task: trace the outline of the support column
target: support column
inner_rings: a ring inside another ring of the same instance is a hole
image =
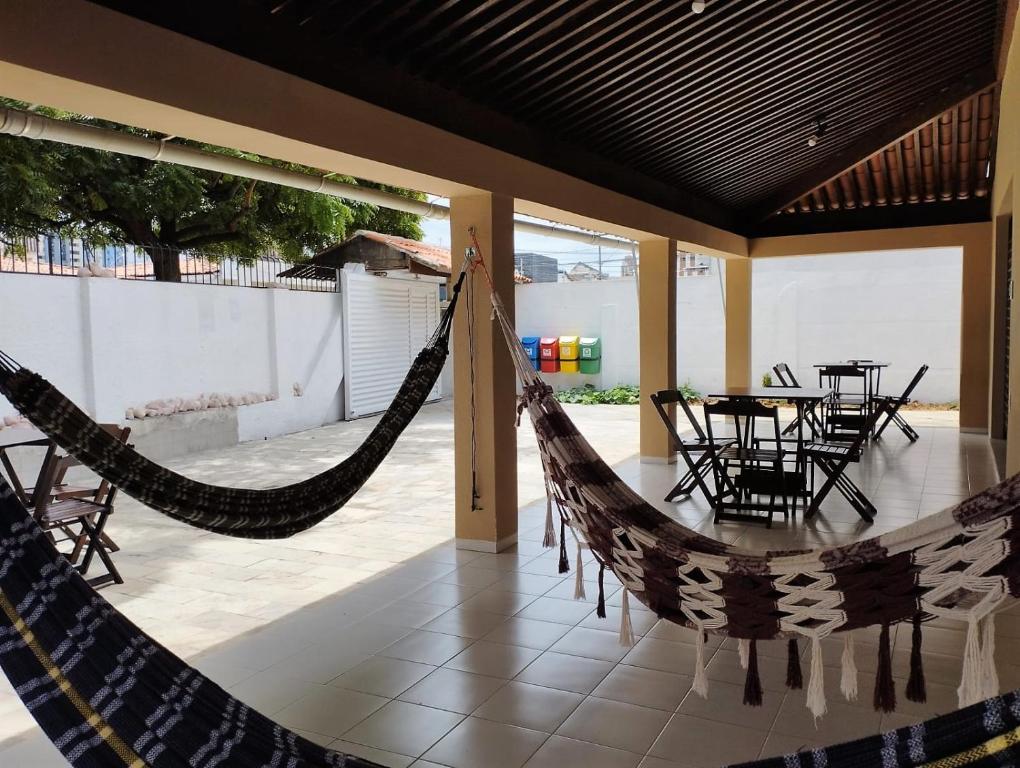
[[[963,245],[961,297],[960,401],[959,422],[961,431],[983,433],[988,431],[991,356],[992,351],[993,263],[993,226],[990,222],[979,234],[968,238]]]
[[[746,387],[752,385],[751,366],[751,342],[752,262],[751,258],[726,260],[724,264],[725,274],[725,386],[730,387]]]
[[[639,242],[638,302],[639,318],[640,449],[641,462],[672,463],[675,459],[675,451],[668,434],[649,398],[650,394],[663,389],[676,388],[676,312],[677,248],[675,239],[657,239]],[[670,405],[670,416],[675,419],[675,407]]]
[[[471,307],[467,297],[462,295],[453,326],[455,457],[455,534],[458,548],[497,553],[517,542],[516,374],[499,326],[492,320],[488,286],[480,269],[470,277],[473,294],[473,367],[468,335],[468,318]],[[510,197],[484,193],[451,199],[451,234],[453,269],[458,269],[471,242],[469,228],[474,227],[482,253],[497,290],[512,318],[514,311],[513,250],[513,205]]]

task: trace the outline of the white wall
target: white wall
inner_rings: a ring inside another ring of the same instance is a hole
[[[343,345],[339,294],[106,279],[3,274],[0,279],[0,348],[24,365],[42,374],[100,421],[124,421],[125,409],[155,400],[217,392],[233,396],[251,392],[279,395],[276,400],[236,408],[237,434],[244,441],[310,428],[339,419],[343,376]],[[14,408],[0,397],[0,417],[14,414]],[[303,389],[300,398],[293,393],[295,382]]]
[[[892,365],[882,376],[882,390],[898,394],[923,362],[932,366],[914,396],[933,403],[958,400],[959,374],[961,254],[956,248],[755,260],[752,287],[752,370],[755,382],[778,361],[790,363],[803,384],[818,382],[813,363],[856,357],[888,360]],[[518,335],[594,335],[603,337],[602,375],[556,374],[548,377],[556,388],[590,382],[601,388],[637,382],[638,365],[636,285],[630,278],[594,282],[529,284],[515,288]],[[678,279],[677,353],[679,382],[688,381],[701,392],[721,386],[724,379],[724,317],[717,261],[709,275]]]

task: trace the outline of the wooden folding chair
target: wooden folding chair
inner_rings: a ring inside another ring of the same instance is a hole
[[[675,448],[686,464],[688,471],[667,495],[664,500],[670,502],[679,497],[689,495],[698,487],[711,503],[714,495],[705,480],[711,469],[709,454],[710,443],[706,434],[691,410],[690,406],[680,391],[673,389],[668,389],[652,393],[650,398],[659,416],[669,433]],[[678,432],[675,425],[668,412],[667,405],[672,403],[678,404],[691,425],[695,433],[693,438],[684,439]]]
[[[861,425],[868,419],[870,405],[867,393],[867,375],[865,371],[853,365],[831,365],[819,369],[819,386],[831,389],[833,393],[824,405],[825,415],[823,436],[825,440],[844,440],[852,442],[860,432]]]
[[[56,473],[50,487],[50,499],[59,500],[94,497],[97,491],[96,484],[75,484],[66,482],[66,473],[72,468],[81,466],[81,463],[72,457],[62,456],[56,467]],[[100,427],[126,445],[131,432],[131,427],[123,427],[114,423],[101,423]],[[72,563],[76,563],[87,541],[85,535],[79,535],[72,551],[68,554],[68,558]],[[120,548],[108,534],[103,533],[102,538],[107,550],[116,553]],[[46,464],[54,458],[52,448],[40,470],[40,478],[45,470]],[[36,489],[30,487],[26,492],[30,498]],[[100,485],[100,489],[107,483],[103,480]],[[29,505],[34,505],[34,501],[29,501]]]
[[[62,493],[68,493],[68,486],[57,483],[57,478],[63,478],[69,469],[80,464],[73,457],[53,457],[44,468],[41,474],[42,481],[33,489],[33,515],[41,527],[48,532],[55,545],[65,540],[75,542],[72,550],[67,556],[74,563],[84,547],[84,554],[76,567],[83,576],[87,574],[96,555],[100,558],[108,573],[87,580],[94,587],[111,582],[124,583],[110,555],[112,541],[105,535],[105,528],[114,507],[117,489],[104,480],[87,492],[84,488],[75,488],[72,495],[61,497]],[[59,540],[54,532],[61,532],[65,538]]]
[[[808,443],[805,447],[805,453],[812,463],[811,480],[811,503],[805,515],[805,520],[816,514],[821,504],[832,489],[837,489],[865,521],[872,522],[877,511],[874,505],[862,490],[845,473],[849,463],[859,463],[863,446],[875,424],[889,407],[887,398],[876,402],[872,411],[862,424],[859,432],[852,442],[834,441],[821,441]],[[819,489],[815,491],[815,467],[822,472],[826,479]]]
[[[785,451],[780,433],[777,407],[749,400],[723,400],[703,406],[710,449],[708,453],[716,486],[714,501],[716,523],[726,520],[745,522],[763,522],[771,529],[775,511],[781,511],[785,519],[790,510],[784,464]],[[723,446],[715,437],[712,416],[732,417],[735,429],[735,439]],[[755,434],[758,420],[764,421],[771,426],[772,435],[764,438]],[[764,442],[774,443],[776,449],[765,449],[760,446]],[[767,503],[759,500],[763,495],[769,498]],[[777,498],[782,500],[777,508]]]
[[[926,373],[929,368],[928,364],[923,364],[919,369],[900,396],[883,396],[887,403],[887,413],[886,418],[876,432],[875,439],[879,438],[890,422],[894,423],[911,442],[918,441],[919,435],[899,413],[899,409],[910,402],[911,394]]]
[[[800,384],[789,365],[781,362],[773,366],[773,371],[780,386],[784,387],[801,388]],[[804,422],[813,436],[820,435],[824,425],[815,411],[819,404],[816,404],[805,410],[803,417]],[[800,415],[784,428],[782,435],[791,435],[797,431],[801,420]]]

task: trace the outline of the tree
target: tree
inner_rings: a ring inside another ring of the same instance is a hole
[[[248,260],[271,252],[291,261],[300,261],[358,229],[368,229],[418,239],[422,234],[417,216],[329,196],[225,174],[46,141],[35,141],[12,136],[0,136],[0,232],[9,237],[52,233],[103,241],[127,241],[141,246],[150,255],[157,280],[180,281],[179,250],[197,250],[214,258],[228,256]],[[324,172],[195,142],[175,140],[208,151],[232,155],[321,176]],[[156,138],[152,133],[75,115],[75,121]],[[421,194],[341,177],[333,179],[366,185],[421,199]],[[24,104],[0,99],[1,105],[24,109]],[[47,116],[65,118],[69,115],[45,109]]]

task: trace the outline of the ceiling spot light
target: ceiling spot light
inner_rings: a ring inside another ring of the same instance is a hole
[[[816,146],[827,131],[827,125],[824,114],[819,113],[816,117],[814,123],[814,131],[809,137],[807,141],[808,146],[812,148]]]
[[[694,0],[691,4],[691,9],[693,13],[698,14],[702,13],[705,9],[707,4],[707,0]]]

